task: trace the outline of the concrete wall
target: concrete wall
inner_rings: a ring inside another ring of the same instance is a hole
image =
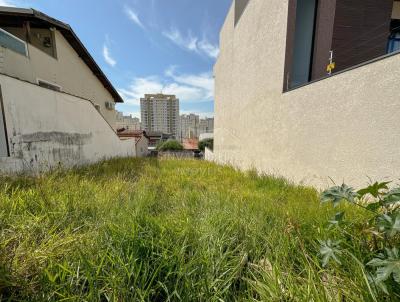
[[[208,161],[214,161],[215,159],[213,151],[212,151],[208,148],[206,146],[205,150],[204,159]]]
[[[59,165],[66,167],[91,163],[107,158],[135,156],[135,144],[133,139],[121,141],[110,126],[98,112],[90,101],[44,88],[6,76],[0,74],[0,83],[2,94],[10,148],[10,158],[0,158],[0,172],[38,171],[47,170]]]
[[[139,157],[146,157],[148,154],[148,144],[149,140],[145,137],[141,137],[139,141],[137,141],[136,146],[136,156]]]
[[[217,162],[231,164],[243,169],[255,168],[263,172],[284,176],[296,182],[314,185],[321,188],[331,185],[330,177],[338,183],[344,182],[357,186],[366,184],[369,176],[372,180],[392,179],[397,181],[400,177],[400,130],[397,124],[400,107],[400,92],[398,88],[400,81],[400,56],[396,55],[331,77],[286,93],[282,92],[284,73],[286,30],[288,7],[288,0],[251,0],[241,18],[234,29],[234,11],[232,7],[221,32],[221,51],[214,70],[216,78],[215,97],[215,122],[214,155]]]
[[[0,47],[0,73],[28,81],[32,83],[37,83],[38,78],[61,86],[63,91],[87,99],[100,106],[101,113],[110,124],[115,128],[115,110],[108,110],[105,106],[105,102],[110,101],[114,101],[112,96],[70,45],[60,32],[55,31],[54,35],[56,43],[56,47],[57,59],[28,43],[29,58],[8,49]]]

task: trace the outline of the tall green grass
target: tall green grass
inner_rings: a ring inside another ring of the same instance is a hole
[[[320,205],[317,192],[311,188],[295,186],[282,179],[241,172],[207,162],[191,161],[128,159],[118,159],[71,171],[56,171],[38,178],[0,178],[0,301],[373,301],[362,268],[350,259],[341,266],[335,266],[325,269],[320,265],[318,239],[327,239],[334,230],[327,230],[326,223],[335,211],[329,207]],[[363,237],[355,227],[354,234],[358,239],[348,249],[360,259],[369,260],[368,250],[363,245]],[[347,212],[355,222],[365,220],[364,213],[350,207]]]

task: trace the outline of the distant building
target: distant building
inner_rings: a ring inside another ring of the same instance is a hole
[[[185,114],[180,116],[180,125],[179,130],[180,140],[182,141],[185,139],[195,138],[199,138],[200,135],[204,133],[213,133],[214,127],[214,118],[208,118],[200,119],[199,115],[193,114],[189,114],[187,115]]]
[[[171,134],[175,138],[179,137],[178,133],[179,121],[179,99],[177,99],[175,95],[153,94],[147,94],[140,100],[141,106],[141,114],[142,126],[145,131],[150,132],[161,132],[167,134]]]
[[[149,152],[148,150],[150,138],[147,135],[145,131],[141,130],[129,130],[125,129],[121,131],[118,131],[118,136],[122,139],[120,140],[132,139],[132,137],[135,141],[135,145],[136,155],[138,157],[145,157],[147,156]]]
[[[214,118],[203,118],[205,119],[200,119],[198,134],[200,136],[201,134],[208,133],[213,133],[214,131]]]
[[[185,114],[180,116],[179,135],[180,140],[183,141],[183,139],[190,138],[197,138],[198,136],[198,132],[200,120],[199,116],[195,114],[189,114],[187,115]]]
[[[132,115],[126,116],[121,112],[117,111],[116,112],[116,127],[117,129],[136,130],[140,130],[141,128],[140,118],[132,117]]]
[[[170,134],[166,134],[162,132],[156,131],[157,132],[150,131],[148,132],[146,132],[149,139],[149,147],[154,148],[159,144],[159,143],[164,142],[172,138],[172,135]]]

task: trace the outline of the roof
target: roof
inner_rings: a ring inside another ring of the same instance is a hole
[[[198,139],[183,139],[183,143],[182,143],[184,150],[198,150]]]
[[[148,131],[147,134],[147,136],[152,137],[171,137],[172,135],[173,134],[162,133],[164,132],[158,131]]]
[[[23,22],[29,21],[36,27],[54,27],[61,32],[64,37],[70,44],[80,57],[109,92],[116,102],[123,103],[123,100],[117,91],[100,68],[95,61],[86,48],[69,25],[53,18],[39,11],[32,9],[28,9],[9,7],[0,6],[0,21],[2,25],[11,26],[23,25]]]
[[[121,131],[117,131],[117,135],[121,138],[140,138],[144,137],[148,138],[147,134],[146,136],[146,131],[142,130],[123,130]]]

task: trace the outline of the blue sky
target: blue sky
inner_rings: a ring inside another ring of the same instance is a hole
[[[181,113],[197,113],[203,116],[213,116],[213,82],[212,69],[218,54],[219,32],[232,0],[37,0],[0,0],[0,5],[7,5],[34,8],[71,25],[74,30],[125,100],[125,104],[118,105],[117,109],[136,116],[140,114],[139,98],[145,93],[153,93],[162,92],[177,95],[180,99]]]

